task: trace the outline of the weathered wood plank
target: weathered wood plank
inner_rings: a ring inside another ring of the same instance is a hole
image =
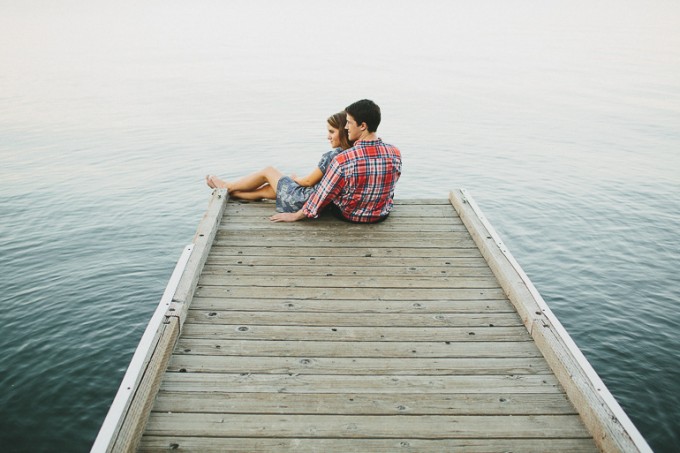
[[[452,231],[464,232],[463,224],[459,218],[445,217],[435,217],[428,219],[420,217],[402,217],[398,219],[390,219],[382,223],[364,224],[342,223],[351,231],[362,232],[379,231],[423,231],[427,232],[446,231]],[[224,231],[230,230],[230,225],[234,225],[234,229],[239,229],[251,225],[256,229],[282,232],[287,230],[291,234],[304,234],[308,231],[324,230],[335,231],[338,223],[338,219],[324,217],[314,220],[290,223],[275,223],[268,219],[275,213],[271,211],[260,216],[242,216],[235,214],[234,220],[221,226]]]
[[[224,228],[217,232],[216,240],[223,241],[233,237],[238,237],[244,240],[249,239],[273,242],[284,245],[286,239],[302,242],[306,240],[329,240],[323,243],[329,245],[340,243],[340,239],[346,240],[363,239],[381,243],[392,241],[396,238],[401,240],[402,244],[407,243],[411,244],[415,241],[419,243],[434,240],[439,240],[444,248],[447,244],[443,241],[462,241],[470,238],[470,234],[464,228],[457,231],[437,231],[427,232],[414,228],[409,231],[399,232],[387,231],[375,229],[352,230],[346,229],[338,229],[336,223],[333,230],[314,228],[309,228],[302,234],[295,234],[288,230],[267,228],[250,230],[247,234],[239,230],[235,231]]]
[[[437,270],[447,270],[457,268],[469,268],[473,267],[489,269],[483,257],[445,258],[408,258],[392,257],[384,259],[372,259],[365,257],[354,257],[336,256],[332,257],[322,256],[286,256],[261,253],[257,255],[247,256],[235,252],[230,255],[226,254],[226,249],[222,249],[223,254],[219,255],[212,253],[205,264],[211,266],[229,265],[245,267],[284,266],[315,266],[320,268],[327,267],[341,268],[346,267],[369,269],[374,268],[384,270],[391,268],[411,268]]]
[[[493,327],[479,326],[457,327],[387,327],[373,326],[369,327],[337,326],[316,327],[312,326],[268,326],[244,324],[196,324],[187,322],[182,333],[182,338],[206,338],[220,340],[243,339],[256,340],[327,341],[350,342],[376,341],[389,342],[409,341],[416,344],[429,341],[435,338],[439,341],[452,342],[464,341],[468,342],[509,341],[530,341],[531,339],[525,327],[521,326],[511,327]]]
[[[214,394],[190,392],[160,392],[155,408],[155,412],[218,413],[308,414],[370,415],[523,415],[576,414],[576,411],[563,394],[509,394],[505,393],[444,395],[416,393],[382,394],[333,393],[315,394],[257,393],[226,393]]]
[[[310,231],[328,234],[338,234],[337,223],[331,220],[318,220],[307,222],[281,223],[273,223],[267,218],[259,217],[240,218],[236,221],[231,221],[220,226],[220,231],[229,232],[237,234],[248,234],[253,231],[263,231],[280,232],[285,231],[291,234],[305,234]],[[396,233],[410,233],[416,230],[429,233],[446,232],[468,232],[461,221],[452,222],[437,222],[429,223],[421,222],[416,223],[392,222],[365,225],[359,224],[348,224],[343,228],[343,232],[354,233],[365,233],[374,231]]]
[[[202,356],[186,355],[173,355],[167,369],[169,371],[197,373],[241,373],[280,374],[291,373],[301,375],[382,375],[397,376],[401,375],[418,376],[459,375],[513,375],[544,374],[551,371],[542,358],[385,358],[358,358],[296,357],[253,357],[231,356]]]
[[[263,287],[329,288],[344,288],[351,287],[355,289],[372,288],[382,288],[399,289],[403,288],[432,289],[439,288],[456,289],[485,288],[496,289],[500,288],[496,279],[492,276],[480,277],[474,276],[454,277],[408,277],[404,276],[390,277],[335,276],[328,273],[323,276],[297,276],[291,277],[280,275],[276,276],[224,275],[209,273],[203,273],[198,283],[203,287],[212,286],[223,286],[234,287],[245,286],[250,288]]]
[[[130,451],[135,449],[143,435],[147,421],[153,405],[154,398],[160,387],[164,373],[170,360],[172,350],[179,333],[179,319],[171,318],[168,323],[161,326],[157,334],[153,348],[153,352],[149,357],[148,362],[140,382],[134,390],[134,395],[119,428],[111,442],[107,447],[107,451]]]
[[[395,206],[412,205],[446,205],[448,200],[445,198],[429,198],[407,199],[402,199],[396,198],[393,202]]]
[[[341,326],[402,327],[469,327],[476,326],[503,327],[522,326],[521,320],[516,313],[472,314],[465,313],[455,314],[446,313],[440,314],[383,314],[365,313],[361,314],[349,313],[295,313],[273,312],[251,312],[196,310],[190,309],[186,322],[213,324],[236,324],[282,326],[286,325],[323,326],[337,327]]]
[[[504,292],[499,288],[464,289],[460,288],[453,290],[448,288],[438,289],[384,288],[355,288],[351,287],[323,288],[275,287],[259,287],[255,288],[232,286],[199,286],[196,290],[196,297],[219,297],[246,298],[253,297],[260,298],[344,300],[361,300],[372,299],[376,301],[391,300],[409,300],[413,301],[434,300],[496,300],[505,298]]]
[[[426,242],[430,240],[445,240],[458,241],[471,238],[469,232],[462,228],[456,231],[422,231],[416,227],[404,232],[396,233],[375,228],[365,229],[338,228],[337,223],[330,224],[333,228],[307,228],[303,234],[293,234],[289,231],[275,228],[280,224],[270,222],[273,228],[253,230],[246,234],[239,231],[230,231],[226,225],[217,232],[216,240],[222,240],[239,235],[243,239],[257,239],[265,241],[271,240],[279,244],[279,240],[292,239],[300,242],[304,240],[317,239],[332,239],[336,238],[359,239],[363,238],[381,242],[393,240],[396,236],[404,242]],[[283,223],[284,226],[291,225],[287,223]]]
[[[208,208],[201,221],[194,236],[192,252],[172,299],[167,316],[178,317],[180,329],[185,321],[185,316],[194,294],[195,289],[203,267],[206,261],[217,233],[218,227],[222,220],[228,200],[227,191],[223,189],[215,189],[212,194]]]
[[[393,416],[387,420],[382,416],[309,415],[229,414],[209,414],[161,413],[155,412],[150,416],[147,431],[150,435],[241,436],[247,433],[261,437],[302,437],[381,438],[410,437],[437,439],[442,438],[477,438],[482,436],[492,438],[538,438],[549,439],[557,437],[585,438],[589,436],[577,415],[449,416]]]
[[[416,343],[410,342],[355,342],[319,341],[279,341],[198,339],[184,338],[179,340],[174,355],[278,357],[320,357],[369,358],[536,358],[543,357],[537,347],[531,342],[522,341],[518,342],[451,342],[437,341]]]
[[[454,248],[450,247],[436,248],[393,247],[383,247],[379,244],[372,244],[366,248],[361,246],[337,248],[303,248],[287,245],[272,246],[260,245],[251,245],[237,244],[232,246],[213,244],[210,255],[215,257],[224,256],[270,256],[303,257],[312,261],[320,257],[335,257],[339,258],[346,257],[356,258],[361,265],[370,265],[374,263],[387,266],[391,262],[397,262],[401,258],[442,258],[434,262],[438,263],[443,259],[445,264],[451,260],[466,258],[478,258],[482,256],[477,248]]]
[[[247,276],[278,277],[282,275],[290,276],[315,277],[359,277],[416,277],[420,279],[424,277],[485,277],[495,279],[492,272],[486,267],[451,266],[445,267],[427,267],[423,266],[399,267],[393,266],[385,267],[371,266],[367,267],[355,266],[321,266],[307,261],[302,265],[284,266],[278,263],[275,265],[265,264],[254,266],[239,264],[229,265],[207,264],[203,270],[203,275],[218,275],[226,278],[232,276]]]
[[[334,452],[362,452],[389,453],[397,451],[406,453],[415,452],[423,453],[430,452],[438,453],[445,452],[476,453],[504,452],[545,453],[547,447],[551,453],[595,453],[599,451],[591,439],[488,439],[418,439],[401,437],[396,439],[351,439],[343,438],[337,439],[281,438],[208,437],[156,436],[144,436],[139,452],[154,452],[171,450],[211,452],[240,452],[249,453],[257,451],[293,451],[301,453]]]
[[[349,375],[315,375],[239,373],[235,374],[219,373],[183,373],[167,372],[161,386],[162,391],[212,392],[229,393],[233,392],[250,393],[331,393],[343,394],[348,393],[380,393],[391,394],[396,393],[453,394],[521,393],[526,394],[564,393],[558,381],[552,374],[538,375],[491,375],[391,376]]]
[[[305,248],[317,248],[322,247],[345,248],[368,247],[375,246],[376,242],[380,242],[380,246],[385,248],[396,247],[407,247],[423,249],[430,248],[476,248],[472,239],[468,236],[461,235],[449,238],[415,238],[411,241],[407,241],[399,235],[389,234],[389,237],[377,238],[373,235],[357,235],[353,237],[332,235],[316,236],[305,235],[304,239],[296,235],[284,234],[276,235],[268,233],[261,236],[255,233],[246,235],[234,234],[227,234],[219,231],[213,245],[222,246],[291,246]]]
[[[247,298],[239,299],[204,297],[195,297],[192,303],[193,309],[204,310],[237,311],[272,311],[295,312],[321,312],[378,313],[513,313],[514,309],[508,300],[491,300],[417,301],[396,301],[384,300],[379,302],[368,299],[362,302],[355,300],[310,300],[288,299],[265,299]]]

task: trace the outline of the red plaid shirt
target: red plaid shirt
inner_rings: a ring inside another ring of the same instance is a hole
[[[378,140],[372,141],[359,141],[351,148],[337,155],[332,161],[322,179],[302,210],[307,217],[316,218],[323,207],[332,202],[338,206],[344,217],[352,221],[368,223],[377,221],[389,213],[393,205],[394,188],[401,174],[401,154],[397,148]]]

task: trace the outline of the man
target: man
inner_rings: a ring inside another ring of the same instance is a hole
[[[341,153],[334,158],[316,189],[301,210],[293,213],[279,213],[269,218],[276,222],[290,222],[308,218],[316,218],[326,206],[338,217],[351,223],[375,223],[384,220],[388,215],[393,205],[394,188],[401,174],[401,153],[396,147],[383,143],[376,133],[381,117],[379,106],[369,100],[360,100],[345,108],[348,117],[346,126],[350,140],[355,142],[353,147]]]

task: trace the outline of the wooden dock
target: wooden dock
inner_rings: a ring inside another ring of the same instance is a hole
[[[329,218],[285,224],[269,222],[274,204],[228,202],[226,191],[215,191],[193,242],[185,251],[120,388],[92,451],[342,451],[381,452],[396,451],[535,452],[652,451],[581,354],[466,192],[454,191],[447,200],[398,200],[388,220],[376,225],[353,225]]]

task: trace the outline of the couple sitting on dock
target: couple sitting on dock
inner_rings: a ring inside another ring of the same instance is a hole
[[[381,120],[380,106],[369,100],[359,100],[327,119],[328,139],[333,149],[323,154],[317,167],[307,177],[292,177],[283,175],[279,170],[269,167],[233,182],[228,182],[211,175],[205,177],[209,187],[227,189],[231,197],[246,200],[275,199],[278,213],[269,218],[275,222],[292,222],[307,218],[317,218],[324,209],[342,220],[354,223],[377,223],[387,218],[392,207],[395,185],[401,174],[401,153],[396,147],[385,143],[375,135]]]

